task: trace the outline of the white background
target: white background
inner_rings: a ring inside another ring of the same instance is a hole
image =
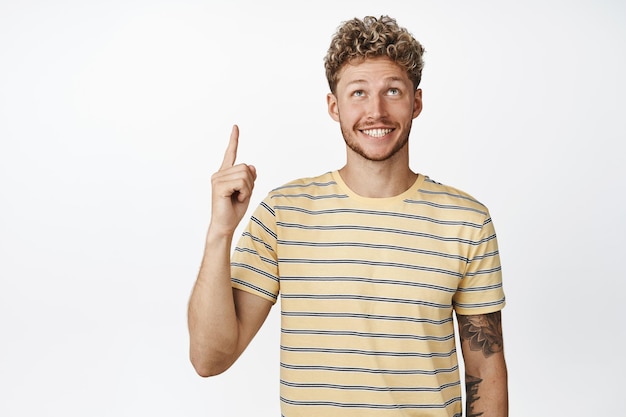
[[[391,14],[427,47],[423,79],[424,111],[414,123],[411,144],[411,167],[434,179],[470,192],[490,208],[499,236],[508,304],[503,313],[506,352],[509,367],[511,416],[611,416],[623,414],[624,323],[619,305],[624,299],[624,155],[618,146],[626,139],[626,6],[617,0],[555,1],[360,1],[265,2],[155,1],[0,1],[0,416],[278,416],[278,308],[273,310],[268,321],[243,357],[226,374],[206,380],[196,376],[187,358],[186,304],[199,266],[210,213],[210,176],[219,166],[233,123],[241,125],[240,160],[257,165],[259,176],[251,209],[270,189],[296,177],[315,175],[342,166],[345,152],[338,126],[326,114],[323,57],[339,22],[367,15]]]

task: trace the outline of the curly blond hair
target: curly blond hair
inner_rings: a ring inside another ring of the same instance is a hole
[[[342,23],[333,37],[329,48],[324,60],[326,75],[331,92],[335,93],[340,71],[344,64],[357,60],[383,56],[389,58],[406,70],[409,78],[417,90],[421,80],[421,75],[424,64],[423,59],[424,47],[404,28],[398,26],[396,20],[388,16],[382,16],[378,19],[367,15],[363,20],[356,18]]]

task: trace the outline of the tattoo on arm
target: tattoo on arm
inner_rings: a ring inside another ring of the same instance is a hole
[[[478,392],[479,385],[482,381],[482,379],[471,375],[466,374],[465,383],[466,381],[466,393],[467,397],[466,406],[467,410],[466,413],[467,417],[479,417],[483,415],[483,412],[479,412],[474,409],[475,402],[479,399]]]
[[[461,342],[465,340],[469,342],[470,349],[476,351],[482,351],[484,356],[488,357],[497,352],[503,351],[503,343],[501,321],[501,311],[492,313],[479,315],[460,315],[457,317],[459,324]]]

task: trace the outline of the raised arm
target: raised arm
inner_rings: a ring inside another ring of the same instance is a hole
[[[188,323],[190,338],[190,359],[197,373],[202,376],[216,375],[228,369],[240,355],[257,332],[269,313],[272,304],[260,297],[231,288],[230,258],[231,246],[234,232],[247,210],[256,177],[256,170],[253,165],[239,164],[235,165],[239,134],[238,127],[234,125],[221,167],[212,177],[212,206],[211,219],[206,239],[205,249],[199,273],[190,298],[188,308]]]
[[[457,315],[463,357],[465,364],[466,404],[466,417],[508,417],[508,400],[507,371],[504,354],[501,320],[501,312],[478,315]]]

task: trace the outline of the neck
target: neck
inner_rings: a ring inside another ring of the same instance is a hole
[[[343,180],[352,191],[361,196],[371,198],[380,198],[393,197],[401,194],[407,190],[413,185],[417,178],[417,174],[410,170],[408,163],[404,164],[387,164],[383,162],[366,161],[362,159],[357,161],[349,161],[339,172]]]

